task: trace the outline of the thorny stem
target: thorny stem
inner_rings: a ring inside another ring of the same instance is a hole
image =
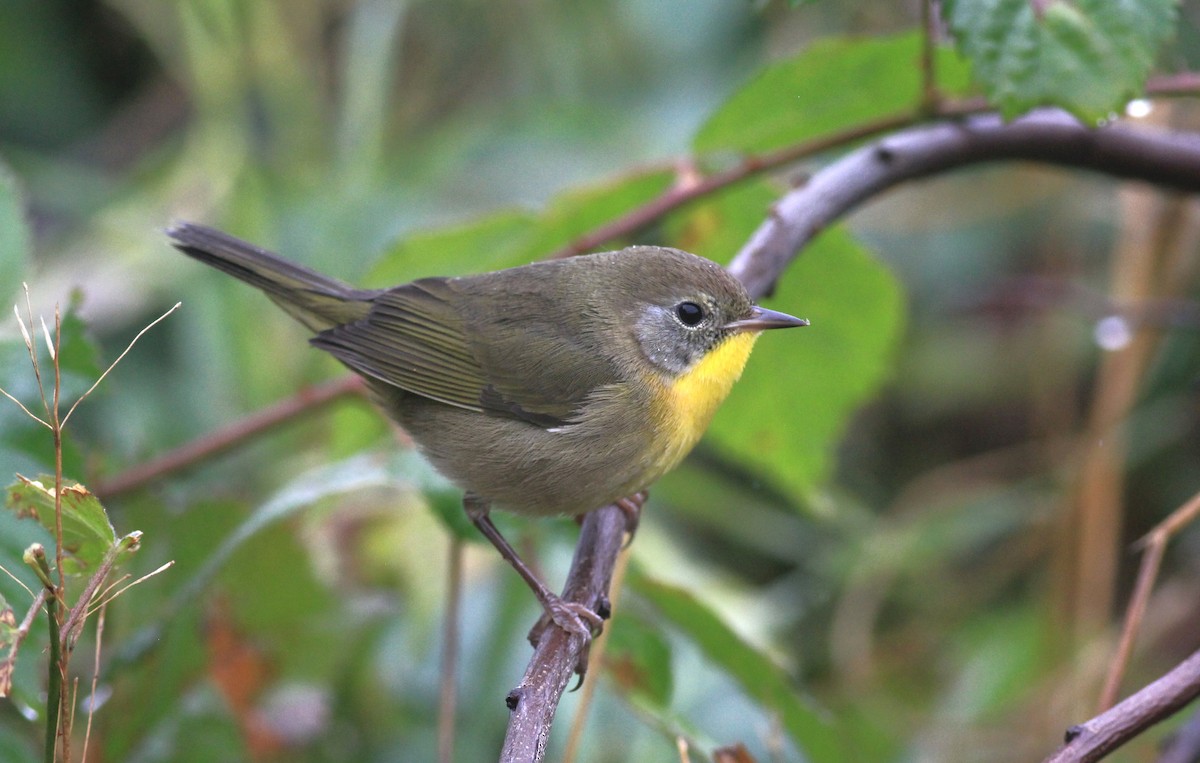
[[[110,547],[101,563],[78,596],[75,605],[70,611],[62,630],[63,647],[69,652],[73,647],[77,632],[81,629],[85,618],[89,611],[97,590],[108,576],[120,555],[126,551],[135,548],[140,538],[140,533],[133,533],[118,540]]]
[[[47,720],[54,718],[62,741],[63,761],[70,761],[69,742],[69,719],[64,712],[67,708],[62,697],[62,682],[66,680],[67,669],[70,656],[70,645],[58,644],[66,598],[65,575],[63,567],[64,548],[62,514],[63,468],[62,425],[60,418],[61,376],[61,365],[58,359],[61,346],[61,313],[56,305],[55,312],[55,336],[51,351],[54,374],[53,401],[50,419],[55,458],[55,493],[54,500],[55,522],[55,560],[58,583],[52,599],[54,606],[50,618],[51,638],[55,640],[51,647],[51,676],[58,678],[58,690],[48,695]],[[50,749],[51,758],[55,752]]]
[[[50,641],[49,650],[46,714],[46,725],[43,760],[47,763],[54,763],[61,713],[62,684],[65,677],[65,665],[60,647],[59,634],[59,611],[61,607],[61,601],[57,595],[44,549],[40,544],[36,544],[26,552],[25,559],[43,583],[44,602],[47,614]]]
[[[27,551],[26,560],[32,564],[44,587],[30,612],[31,617],[43,603],[47,613],[50,638],[44,760],[51,763],[55,760],[57,739],[62,738],[62,760],[70,761],[70,729],[73,718],[74,698],[65,703],[63,689],[72,647],[72,633],[81,626],[97,588],[107,576],[119,553],[135,545],[140,534],[128,535],[111,548],[99,570],[89,581],[76,607],[71,610],[63,629],[66,597],[63,528],[63,432],[67,421],[78,405],[94,390],[144,333],[179,307],[178,303],[163,315],[142,329],[118,357],[71,407],[65,416],[61,416],[62,373],[59,358],[62,342],[62,317],[60,307],[55,307],[53,340],[43,318],[42,331],[54,372],[51,400],[47,400],[36,348],[31,334],[34,324],[27,285],[25,289],[28,328],[15,307],[22,336],[28,352],[47,420],[33,415],[24,405],[2,390],[4,396],[17,402],[22,410],[51,430],[54,453],[54,504],[55,572],[50,570],[44,549],[40,544]],[[9,659],[13,658],[22,634],[14,643]]]
[[[60,608],[56,594],[49,593],[45,601],[50,639],[49,656],[48,685],[46,707],[46,725],[43,760],[47,763],[54,763],[57,738],[61,713],[61,691],[64,672],[61,663],[62,656],[59,643],[58,611]]]

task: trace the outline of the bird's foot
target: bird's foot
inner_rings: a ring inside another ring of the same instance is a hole
[[[581,603],[564,600],[557,595],[553,595],[543,603],[544,611],[542,616],[529,632],[528,639],[532,645],[537,646],[545,632],[553,624],[569,634],[582,637],[583,643],[574,671],[579,677],[578,687],[586,675],[592,639],[602,631],[603,622],[607,618],[609,609],[606,602],[602,601],[596,611]]]

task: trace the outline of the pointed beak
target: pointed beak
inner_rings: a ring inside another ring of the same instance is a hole
[[[788,328],[810,325],[808,320],[794,317],[790,315],[758,306],[753,306],[750,317],[726,323],[725,328],[737,331],[760,331],[768,329]]]

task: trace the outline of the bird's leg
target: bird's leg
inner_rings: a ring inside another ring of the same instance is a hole
[[[630,496],[617,500],[614,504],[625,515],[625,528],[628,538],[624,544],[626,548],[631,544],[639,526],[641,511],[648,497],[648,491],[642,490]]]
[[[564,600],[550,590],[524,562],[495,526],[490,517],[490,503],[484,498],[469,492],[464,495],[463,503],[465,511],[473,523],[527,583],[550,619],[565,630],[582,636],[589,642],[593,633],[602,626],[603,618],[583,604]]]
[[[613,503],[622,513],[625,518],[625,531],[628,537],[624,545],[625,549],[631,544],[639,526],[641,510],[648,498],[648,491],[643,490],[626,497],[619,499]],[[574,516],[576,523],[581,525],[586,514],[579,514]]]

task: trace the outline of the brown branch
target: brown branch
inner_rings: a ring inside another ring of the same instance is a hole
[[[954,102],[942,102],[937,94],[928,89],[932,68],[931,62],[925,79],[924,100],[916,112],[881,118],[838,132],[802,142],[763,154],[746,156],[739,165],[688,184],[673,187],[656,198],[581,236],[552,254],[547,258],[561,258],[585,253],[616,239],[628,236],[652,224],[666,215],[692,202],[762,173],[792,164],[802,159],[844,147],[895,130],[915,125],[930,117],[949,119],[980,113],[989,109],[985,99],[975,98]],[[1152,96],[1195,95],[1200,89],[1200,73],[1183,72],[1151,78],[1146,84],[1146,94]],[[931,28],[925,32],[929,37],[935,31]],[[675,165],[695,162],[680,160]]]
[[[1200,651],[1196,651],[1168,673],[1117,705],[1083,724],[1071,727],[1066,734],[1067,742],[1052,755],[1045,759],[1044,763],[1088,763],[1099,760],[1148,728],[1178,711],[1200,695]]]
[[[1151,131],[1118,125],[1092,130],[1057,110],[1040,110],[1008,124],[995,115],[969,117],[965,120],[919,127],[897,133],[851,153],[816,174],[805,186],[785,195],[729,267],[755,297],[766,294],[787,265],[816,234],[859,205],[902,182],[974,164],[1003,160],[1027,160],[1094,170],[1118,177],[1142,179],[1179,190],[1200,191],[1200,136]],[[583,645],[557,628],[546,629],[520,686],[509,697],[514,708],[502,761],[541,760],[556,707]],[[559,254],[573,254],[635,229],[679,206],[762,170],[762,164],[746,163],[731,170],[667,192],[663,196],[583,238]],[[592,546],[593,540],[584,534],[577,545],[576,557],[605,563],[611,571],[621,541],[613,540],[607,550]],[[814,141],[779,152],[771,160],[783,164],[803,156],[850,142],[849,134],[839,134],[839,143]],[[867,136],[882,128],[874,123],[854,135],[855,139]],[[620,523],[614,518],[613,537],[620,539]],[[893,125],[911,122],[911,116],[889,122]]]
[[[1163,75],[1152,78],[1147,82],[1146,89],[1147,95],[1154,96],[1195,95],[1200,89],[1200,72],[1182,72],[1169,75]]]
[[[509,694],[506,701],[511,712],[508,730],[500,759],[503,763],[528,763],[543,760],[557,706],[576,668],[586,656],[586,645],[580,636],[568,633],[559,627],[544,627],[537,638],[533,656],[520,683]],[[606,602],[616,560],[624,542],[626,519],[620,508],[610,505],[585,515],[574,557],[562,595],[562,599],[595,607],[596,602]]]
[[[224,428],[210,433],[145,463],[136,466],[98,485],[93,492],[105,500],[136,490],[153,481],[187,468],[225,452],[259,434],[286,423],[304,413],[321,407],[346,396],[362,394],[364,389],[363,381],[353,374],[320,385],[304,389],[291,396]]]
[[[1145,548],[1134,591],[1127,608],[1125,620],[1117,652],[1111,665],[1100,697],[1099,710],[1106,710],[1114,703],[1126,668],[1131,658],[1134,645],[1167,545],[1173,535],[1200,515],[1200,493],[1197,493],[1149,532],[1139,543]]]
[[[560,258],[585,253],[612,240],[632,234],[685,205],[761,173],[791,164],[801,159],[843,147],[882,134],[917,123],[921,117],[913,112],[865,123],[838,133],[813,139],[764,154],[747,156],[736,166],[692,182],[672,187],[656,198],[616,219],[593,230],[552,254],[548,258]],[[940,113],[947,116],[981,110],[986,107],[982,100],[943,106]]]
[[[754,298],[769,293],[779,275],[806,244],[827,227],[858,206],[903,182],[985,162],[1023,160],[1096,171],[1120,178],[1143,180],[1168,188],[1193,192],[1200,191],[1200,135],[1136,128],[1120,124],[1092,130],[1059,110],[1042,109],[1007,124],[994,114],[969,117],[960,122],[941,123],[902,131],[852,152],[817,173],[805,186],[788,193],[775,204],[770,214],[731,263],[730,271],[740,278]]]

